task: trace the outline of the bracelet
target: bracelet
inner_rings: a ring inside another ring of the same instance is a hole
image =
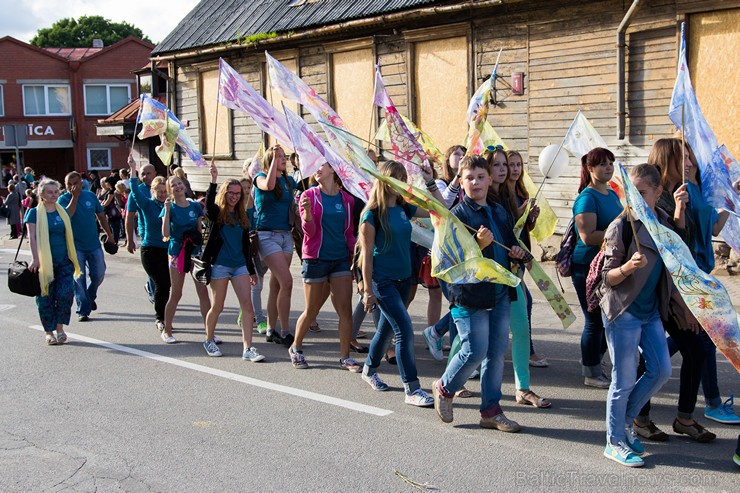
[[[438,191],[438,187],[435,181],[434,180],[430,180],[430,181],[426,183],[426,187],[428,191],[433,192],[434,192]]]
[[[626,277],[629,277],[623,272],[621,264],[618,269],[621,275],[626,279]]]

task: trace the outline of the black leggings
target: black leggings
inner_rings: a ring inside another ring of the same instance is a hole
[[[693,412],[696,406],[698,389],[700,384],[705,352],[699,335],[689,330],[682,330],[672,319],[668,321],[662,320],[663,324],[670,337],[668,341],[669,350],[671,356],[677,352],[681,353],[682,361],[680,372],[678,408],[679,416],[688,418]],[[648,417],[650,410],[650,401],[648,401],[639,413],[639,417]],[[638,369],[638,377],[644,373],[645,369],[644,359],[640,356],[640,363]]]
[[[169,269],[167,248],[149,247],[142,247],[140,254],[142,264],[147,274],[154,282],[154,307],[157,320],[164,321],[165,317],[165,309],[169,296],[171,284]]]

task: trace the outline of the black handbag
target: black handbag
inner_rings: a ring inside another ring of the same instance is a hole
[[[18,253],[25,237],[26,229],[24,226],[23,231],[14,260],[9,266],[8,271],[8,287],[11,292],[22,295],[32,297],[41,295],[41,290],[38,272],[30,272],[27,262],[18,260]]]
[[[191,260],[193,267],[192,273],[194,278],[200,283],[206,285],[210,284],[211,276],[211,266],[210,264],[195,256],[191,256]]]

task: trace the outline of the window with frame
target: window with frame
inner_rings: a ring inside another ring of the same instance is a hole
[[[110,115],[128,104],[130,100],[130,86],[126,84],[87,84],[84,86],[85,110],[85,115]]]
[[[24,116],[66,116],[71,114],[70,85],[23,85],[23,94]]]
[[[87,148],[88,166],[88,170],[107,170],[111,169],[111,152],[109,148]]]
[[[5,116],[4,113],[4,86],[0,84],[0,116]]]

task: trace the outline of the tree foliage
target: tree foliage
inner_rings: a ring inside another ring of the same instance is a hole
[[[35,37],[31,39],[30,44],[40,47],[63,47],[68,48],[91,47],[94,39],[102,39],[105,47],[129,36],[134,36],[150,43],[149,37],[144,36],[142,30],[126,22],[117,23],[100,16],[81,16],[78,21],[73,18],[64,18],[54,23],[52,27],[39,29]]]

